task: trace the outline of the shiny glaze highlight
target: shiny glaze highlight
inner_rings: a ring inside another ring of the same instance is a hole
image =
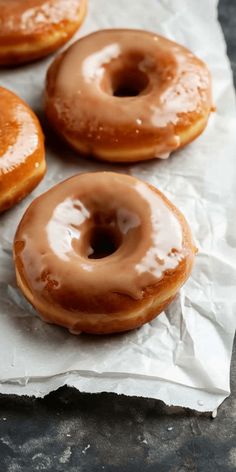
[[[50,29],[62,22],[75,21],[75,18],[78,14],[82,0],[4,0],[0,0],[0,43],[4,44],[8,41],[19,41],[24,40],[24,36],[45,32],[48,29]]]
[[[108,172],[77,175],[54,187],[33,202],[25,213],[17,231],[14,244],[15,260],[22,281],[33,296],[33,304],[37,307],[38,300],[43,304],[51,304],[59,309],[84,313],[113,313],[117,311],[117,297],[123,299],[127,307],[132,299],[136,303],[144,297],[152,287],[161,284],[166,274],[173,274],[191,255],[192,248],[186,237],[186,231],[183,226],[183,217],[167,199],[147,184],[132,177]],[[95,259],[91,245],[91,236],[96,229],[109,230],[116,236],[119,243],[117,248],[110,255]]]
[[[0,211],[8,206],[7,199],[15,198],[20,199],[24,196],[24,188],[20,191],[17,197],[17,190],[25,181],[25,192],[28,193],[28,189],[32,189],[42,177],[45,171],[44,140],[41,128],[37,118],[27,105],[18,97],[10,91],[0,87],[0,189]]]
[[[147,156],[165,158],[188,139],[182,136],[197,122],[203,120],[205,125],[212,107],[210,74],[205,64],[185,48],[163,37],[143,31],[114,29],[99,31],[77,41],[64,53],[55,60],[48,72],[46,92],[46,112],[54,127],[77,149],[108,160],[125,161],[125,152],[128,160],[139,160],[139,152],[143,149],[147,149]],[[195,134],[199,134],[201,130],[196,130]]]
[[[14,65],[35,60],[49,54],[58,48],[71,38],[79,27],[84,18],[86,12],[87,0],[0,0],[0,65]]]

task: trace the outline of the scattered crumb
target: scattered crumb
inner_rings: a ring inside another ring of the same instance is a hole
[[[71,437],[71,434],[66,434],[67,437]]]
[[[89,443],[82,451],[82,454],[86,454],[86,451],[91,447]]]
[[[142,443],[147,444],[148,444],[147,440],[145,438],[144,440],[143,438]]]
[[[3,417],[2,420],[5,421],[8,419],[5,417]]]
[[[173,427],[168,427],[167,429],[168,431],[172,431],[173,429]]]
[[[213,419],[216,418],[217,414],[217,407],[216,409],[212,411],[212,417]]]

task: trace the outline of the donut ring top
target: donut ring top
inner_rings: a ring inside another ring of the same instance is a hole
[[[0,64],[4,65],[27,61],[41,57],[51,52],[66,42],[75,32],[80,25],[84,17],[86,9],[86,0],[0,0]]]
[[[44,143],[44,139],[40,124],[36,116],[30,108],[18,96],[4,88],[0,87],[0,185],[0,211],[5,210],[21,199],[31,191],[38,183],[42,178],[46,169]]]
[[[149,185],[130,176],[108,172],[77,175],[54,187],[34,201],[27,210],[19,226],[15,237],[14,252],[18,284],[27,298],[42,315],[44,319],[66,326],[72,329],[77,328],[90,332],[112,332],[109,322],[113,314],[121,313],[122,322],[118,332],[127,329],[125,316],[147,304],[149,310],[153,295],[158,297],[162,309],[164,300],[170,300],[189,275],[192,265],[195,252],[189,228],[182,214],[159,192]],[[108,328],[101,325],[106,314],[108,319]],[[152,312],[152,319],[160,310],[156,306]],[[98,327],[94,326],[98,319]]]
[[[58,132],[75,148],[84,153],[93,155],[104,160],[117,161],[134,161],[158,157],[166,158],[174,150],[186,144],[200,134],[206,125],[212,107],[211,90],[211,81],[208,69],[204,63],[185,48],[161,36],[144,31],[115,29],[99,31],[77,41],[65,52],[55,59],[48,72],[46,91],[46,111],[49,119]]]

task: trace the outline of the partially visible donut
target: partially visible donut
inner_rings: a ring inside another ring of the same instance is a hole
[[[10,91],[0,87],[0,212],[8,209],[24,197],[33,190],[44,176],[46,170],[44,140],[43,134],[38,119],[31,109],[20,98]]]
[[[17,282],[24,295],[46,321],[66,327],[75,333],[79,331],[98,334],[119,332],[136,328],[156,317],[173,299],[190,274],[196,252],[189,227],[180,211],[157,189],[133,177],[109,172],[77,175],[54,187],[33,201],[23,217],[17,230],[14,242],[14,254]]]
[[[46,112],[49,120],[60,135],[79,152],[112,162],[128,162],[144,160],[156,157],[165,158],[173,151],[192,141],[203,131],[207,123],[212,106],[210,74],[206,65],[187,49],[161,36],[144,31],[115,29],[98,31],[78,40],[65,52],[55,59],[48,71],[46,89]]]
[[[29,61],[40,58],[52,52],[68,41],[73,35],[79,27],[83,20],[86,12],[86,0],[0,0],[0,65],[12,65]]]

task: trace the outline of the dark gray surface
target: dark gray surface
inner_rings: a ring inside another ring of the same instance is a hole
[[[236,0],[219,0],[219,19],[221,23],[227,44],[227,49],[229,57],[231,62],[231,66],[234,74],[234,83],[236,87]]]
[[[169,408],[164,406],[162,402],[148,399],[131,398],[109,394],[92,395],[80,393],[73,389],[63,388],[42,400],[27,399],[19,397],[0,396],[0,472],[33,472],[37,471],[58,472],[64,471],[75,472],[93,472],[97,471],[112,472],[137,472],[141,469],[145,472],[236,472],[236,352],[234,352],[231,372],[232,384],[232,396],[223,403],[219,410],[217,418],[213,420],[209,414],[199,414],[180,408]],[[220,16],[228,44],[228,49],[236,80],[236,0],[221,0],[220,5]]]

